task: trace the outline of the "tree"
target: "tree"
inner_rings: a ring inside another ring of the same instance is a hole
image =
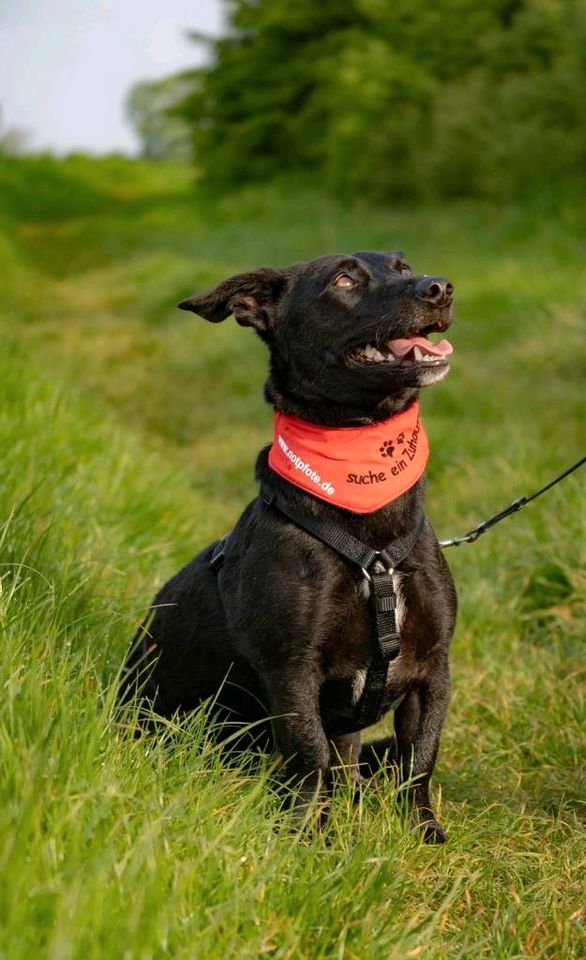
[[[433,5],[420,0],[321,0],[227,0],[228,33],[219,39],[193,36],[208,49],[208,65],[184,76],[186,91],[173,110],[189,127],[197,163],[208,185],[224,187],[292,172],[305,175],[339,193],[382,198],[469,194],[510,195],[542,180],[578,176],[586,142],[585,73],[586,0],[443,0]]]
[[[141,142],[141,152],[144,157],[155,159],[167,158],[188,159],[191,155],[191,138],[189,126],[183,118],[174,112],[174,108],[179,101],[186,96],[193,83],[193,76],[189,73],[171,76],[162,80],[141,82],[133,86],[127,98],[127,115]]]
[[[0,153],[11,155],[19,155],[25,152],[27,142],[29,138],[28,132],[22,128],[12,126],[12,127],[5,126],[2,119],[2,111],[0,108]]]

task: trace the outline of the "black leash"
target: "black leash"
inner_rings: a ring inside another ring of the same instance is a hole
[[[411,552],[422,533],[426,517],[421,513],[414,528],[406,535],[395,539],[382,550],[375,550],[345,531],[332,521],[324,521],[296,512],[273,488],[261,487],[261,496],[266,505],[274,507],[296,525],[331,548],[350,563],[359,569],[367,585],[373,623],[372,640],[372,655],[367,671],[361,697],[355,709],[355,717],[345,723],[340,719],[335,734],[353,732],[376,723],[381,715],[389,664],[398,657],[401,649],[401,640],[396,621],[396,598],[392,575],[395,569]]]
[[[580,467],[586,463],[586,455],[530,496],[524,496],[517,499],[508,506],[487,520],[482,522],[470,531],[462,536],[439,541],[440,547],[445,548],[473,542],[490,528],[498,523],[506,517],[520,510],[527,504],[539,497]]]

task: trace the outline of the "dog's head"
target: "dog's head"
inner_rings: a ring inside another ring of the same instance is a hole
[[[436,383],[448,373],[451,347],[446,340],[432,344],[428,335],[447,330],[452,318],[452,284],[438,276],[414,275],[401,253],[362,252],[351,255],[326,256],[283,269],[264,268],[229,278],[210,291],[183,301],[178,305],[216,323],[233,314],[239,324],[253,327],[270,348],[271,368],[266,390],[267,398],[280,410],[322,423],[364,422],[382,419],[411,403],[420,387]]]

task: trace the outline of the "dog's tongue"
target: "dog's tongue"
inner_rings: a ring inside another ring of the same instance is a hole
[[[386,344],[387,348],[398,358],[403,358],[417,346],[423,352],[427,354],[443,358],[448,356],[453,352],[453,348],[449,341],[444,339],[437,343],[433,343],[424,337],[414,337],[409,339],[399,339],[388,341]]]

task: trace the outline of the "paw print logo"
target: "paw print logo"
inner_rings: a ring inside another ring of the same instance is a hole
[[[397,445],[402,445],[405,441],[405,434],[402,432],[397,436],[396,441]]]
[[[390,440],[386,440],[383,444],[379,449],[380,452],[383,457],[393,457],[394,449],[395,449]]]

